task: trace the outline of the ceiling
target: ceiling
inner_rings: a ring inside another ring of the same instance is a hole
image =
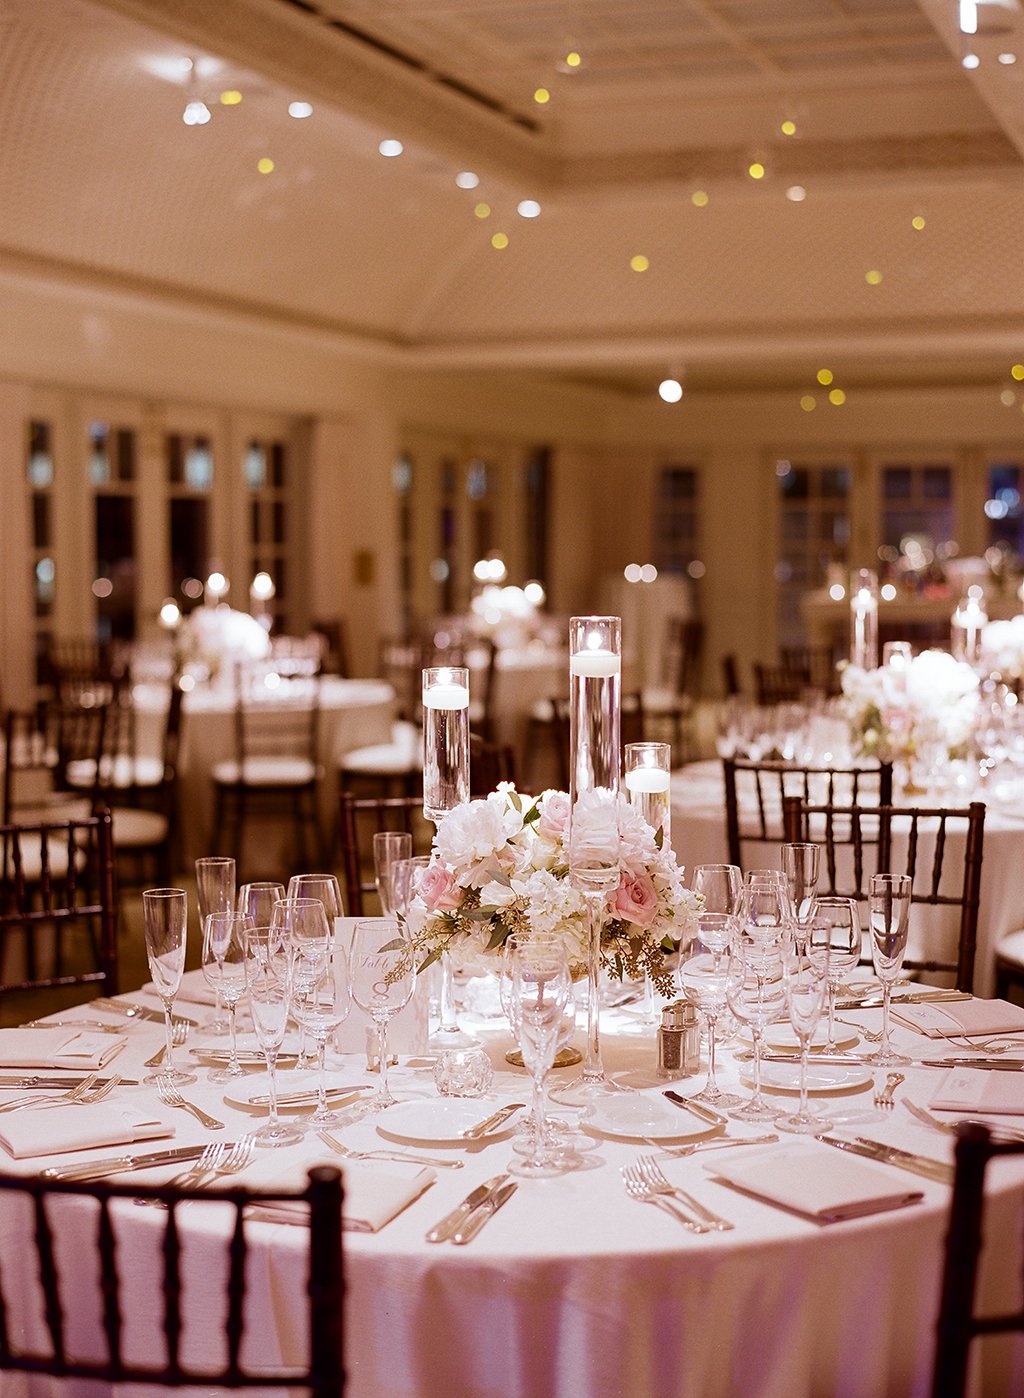
[[[982,0],[976,37],[961,36],[953,0],[245,0],[0,0],[0,274],[266,316],[389,361],[471,369],[516,368],[643,392],[669,371],[696,387],[800,385],[827,359],[848,384],[1002,382],[1024,354],[1024,20],[1018,0]],[[188,100],[205,100],[213,119],[186,127],[181,114]],[[402,142],[403,154],[387,159],[377,149],[385,138]],[[314,108],[303,120],[288,114],[297,99]],[[522,199],[538,201],[539,217],[521,216]],[[480,179],[471,190],[455,183],[467,171]]]

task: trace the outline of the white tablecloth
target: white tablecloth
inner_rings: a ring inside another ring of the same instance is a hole
[[[736,1223],[733,1232],[691,1235],[656,1209],[627,1199],[618,1170],[645,1146],[602,1137],[583,1170],[550,1180],[527,1181],[470,1246],[427,1245],[423,1233],[477,1183],[505,1168],[512,1155],[505,1137],[471,1150],[451,1149],[466,1168],[439,1172],[435,1185],[376,1235],[346,1234],[348,1398],[421,1398],[449,1393],[464,1398],[736,1398],[870,1398],[928,1394],[940,1260],[949,1198],[949,1187],[880,1166],[888,1185],[923,1189],[924,1203],[863,1219],[821,1227],[734,1191],[710,1177],[716,1160],[754,1159],[758,1148],[661,1161],[668,1176]],[[286,1225],[264,1225],[265,1265],[254,1272],[255,1346],[271,1362],[302,1325],[297,1232]],[[854,1091],[816,1100],[846,1118],[841,1129],[945,1159],[953,1138],[919,1125],[899,1106],[889,1115],[872,1110],[870,1077]],[[993,1254],[987,1285],[990,1297],[1012,1288],[1021,1229],[1024,1165],[1000,1161],[992,1176],[994,1214],[987,1235]],[[620,1010],[604,1014],[605,1061],[627,1082],[656,1094],[654,1035]],[[1000,1357],[989,1351],[981,1392],[988,1398],[1024,1392],[1024,1355],[1010,1342],[999,1342]],[[128,1220],[137,1309],[152,1285],[148,1210],[133,1210]],[[527,1100],[525,1075],[504,1066],[505,1033],[493,1025],[487,1033],[500,1074],[480,1116],[502,1100]],[[226,1121],[230,1139],[253,1124],[253,1117],[225,1104],[222,1088],[201,1081],[186,1094]],[[433,1096],[430,1067],[401,1066],[392,1083],[401,1095]],[[160,1026],[136,1024],[123,1068],[133,1067],[159,1043]],[[909,1069],[902,1093],[927,1104],[940,1075],[936,1070]],[[56,1390],[46,1381],[9,1380],[4,1398],[48,1398]],[[355,1148],[383,1144],[371,1118],[339,1132]],[[319,1151],[316,1138],[276,1154],[297,1172]],[[211,1138],[183,1113],[171,1113],[180,1142]],[[920,1052],[932,1043],[901,1029],[898,1040]],[[831,1147],[811,1141],[804,1144],[812,1159],[829,1161]],[[723,1051],[721,1077],[735,1084],[738,1072]],[[353,1058],[342,1071],[362,1077],[362,1062]],[[190,1272],[194,1282],[205,1263],[201,1249]],[[82,1386],[64,1389],[62,1398],[85,1398]],[[16,1241],[0,1238],[6,1264]],[[789,1110],[793,1097],[779,1093],[779,1110]],[[877,1012],[859,1012],[866,1023],[877,1023]]]
[[[988,804],[986,812],[978,934],[974,981],[975,993],[991,996],[994,988],[994,949],[1000,938],[1024,924],[1024,903],[1021,898],[1019,872],[1024,865],[1024,812],[1018,814]],[[720,761],[705,761],[682,768],[672,777],[672,842],[678,858],[689,873],[699,863],[728,861],[724,789]],[[954,956],[957,912],[943,909],[920,909],[915,915],[918,931],[926,924],[931,952],[944,956]],[[949,872],[962,866],[963,843],[951,829],[944,863]],[[765,846],[765,867],[777,867],[779,862],[777,845]],[[898,827],[894,831],[894,859],[903,858]],[[969,797],[950,798],[950,804],[967,805]]]

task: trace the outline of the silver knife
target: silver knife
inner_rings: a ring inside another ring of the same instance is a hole
[[[722,1126],[726,1125],[728,1121],[727,1117],[702,1103],[686,1097],[672,1090],[667,1090],[662,1093],[666,1098],[675,1104],[689,1111],[705,1122],[713,1125]]]
[[[196,1060],[213,1065],[224,1065],[231,1061],[230,1049],[200,1048],[189,1048],[189,1055]],[[239,1050],[237,1056],[240,1066],[266,1070],[266,1059],[262,1052],[247,1050]],[[287,1068],[295,1065],[298,1061],[298,1055],[294,1052],[290,1054],[279,1054],[276,1062],[277,1068]]]
[[[894,995],[891,1000],[891,1006],[937,1003],[946,1003],[973,999],[971,993],[949,990],[937,990],[932,992],[925,992],[915,995]],[[884,1002],[881,993],[873,993],[869,995],[839,1000],[835,1003],[837,1009],[881,1008]]]
[[[6,1090],[10,1088],[35,1089],[72,1088],[84,1082],[84,1077],[89,1075],[84,1068],[78,1076],[55,1075],[18,1077],[5,1075],[0,1077],[0,1090]],[[139,1080],[119,1078],[118,1085],[138,1085]],[[110,1082],[110,1078],[97,1076],[93,1084],[98,1087]]]
[[[313,1089],[289,1093],[278,1093],[276,1099],[278,1106],[314,1104],[318,1101],[318,1091]],[[327,1098],[336,1098],[340,1096],[353,1096],[370,1089],[370,1084],[357,1084],[351,1086],[329,1087],[326,1092]],[[253,1096],[245,1099],[250,1106],[269,1106],[271,1096],[267,1093]]]
[[[134,1018],[164,1024],[164,1015],[162,1011],[156,1011],[125,998],[109,997],[87,1002],[94,1007],[112,1010],[122,1014],[127,1018]],[[175,1012],[172,1020],[183,1021],[194,1028],[199,1024],[197,1020]]]
[[[490,1193],[486,1199],[472,1211],[468,1218],[452,1235],[452,1242],[457,1245],[467,1244],[478,1233],[483,1226],[504,1204],[518,1188],[517,1182],[510,1180]]]
[[[429,1242],[440,1242],[449,1239],[471,1213],[486,1200],[491,1192],[501,1186],[508,1178],[507,1173],[502,1173],[476,1187],[455,1209],[445,1216],[426,1233],[425,1240]]]
[[[42,1178],[62,1181],[91,1179],[126,1171],[142,1170],[167,1164],[198,1159],[205,1149],[205,1144],[201,1144],[138,1155],[129,1154],[124,1156],[107,1158],[79,1164],[48,1167],[40,1172]]]
[[[1007,1059],[1000,1057],[984,1058],[951,1057],[940,1059],[920,1059],[921,1066],[972,1068],[990,1070],[1014,1071],[1019,1072],[1024,1070],[1024,1059]]]
[[[524,1108],[525,1104],[516,1102],[505,1105],[483,1120],[470,1127],[461,1130],[458,1134],[460,1138],[469,1139],[476,1139],[496,1129],[517,1111]]]
[[[823,1134],[818,1135],[816,1139],[836,1148],[903,1169],[940,1183],[953,1184],[953,1167],[949,1164],[859,1137],[852,1141]]]

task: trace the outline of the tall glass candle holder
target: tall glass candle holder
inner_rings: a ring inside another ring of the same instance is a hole
[[[988,617],[984,609],[981,589],[972,588],[958,604],[952,616],[951,627],[951,651],[955,658],[972,666],[976,666],[980,658],[982,629],[988,623]]]
[[[877,575],[870,569],[858,569],[851,574],[850,594],[850,660],[852,664],[866,670],[872,670],[878,667],[878,619],[879,595]]]
[[[670,791],[671,769],[671,745],[663,742],[633,742],[624,746],[624,783],[630,804],[656,833],[660,831],[663,844],[671,845],[671,810]],[[639,1023],[652,1027],[661,1022],[656,1003],[653,984],[649,972],[645,972],[643,1000]]]

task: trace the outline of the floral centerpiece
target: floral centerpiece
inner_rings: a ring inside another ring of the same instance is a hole
[[[248,660],[262,660],[271,654],[271,642],[266,630],[254,617],[224,605],[214,607],[200,606],[191,613],[180,628],[177,643],[180,663],[184,666],[198,665],[204,668],[210,678],[216,677],[223,667]]]
[[[990,621],[981,628],[979,661],[988,673],[999,676],[1003,680],[1020,680],[1024,675],[1024,615],[1019,614],[1010,619]]]
[[[551,932],[564,938],[575,975],[585,974],[588,961],[587,911],[583,893],[570,881],[568,848],[569,798],[563,791],[549,790],[534,800],[504,782],[485,799],[471,801],[450,811],[438,825],[430,861],[407,917],[414,945],[426,965],[445,952],[453,953],[461,963],[483,965],[499,952],[509,937]],[[577,805],[573,839],[615,840],[620,873],[602,932],[602,965],[617,977],[639,977],[648,972],[658,990],[671,995],[673,987],[663,956],[691,933],[701,899],[683,886],[682,873],[672,852],[622,796],[613,804],[610,831],[606,810],[589,809],[584,796]]]
[[[944,651],[933,649],[922,652],[900,666],[890,665],[868,671],[852,664],[842,669],[841,684],[853,740],[859,755],[889,760],[911,761],[926,747],[940,747],[949,760],[965,754],[977,710],[979,680],[973,669]]]

